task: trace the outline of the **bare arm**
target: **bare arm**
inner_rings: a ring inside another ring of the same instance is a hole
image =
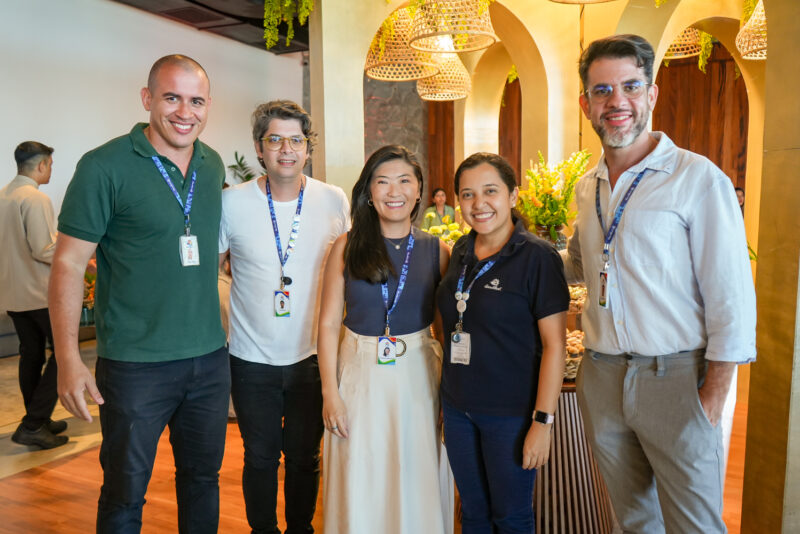
[[[439,240],[439,259],[440,275],[443,279],[449,265],[451,248],[443,241]],[[442,330],[442,320],[437,308],[434,315],[433,330],[433,335],[443,347],[444,345],[444,333]]]
[[[538,325],[543,347],[535,409],[544,412],[551,414],[555,413],[562,385],[565,365],[565,352],[566,312],[560,312],[543,318],[538,321]],[[549,457],[552,424],[546,425],[533,421],[524,441],[522,467],[527,470],[537,468],[546,463]]]
[[[737,364],[733,362],[713,361],[709,361],[707,370],[703,385],[698,391],[700,400],[707,417],[713,426],[717,426],[721,418],[725,402],[730,389],[733,374]]]
[[[54,338],[55,351],[58,367],[58,391],[60,400],[66,409],[76,416],[88,421],[92,421],[83,392],[87,390],[92,399],[99,404],[105,402],[97,389],[93,375],[81,360],[78,344],[78,334],[84,285],[83,283],[86,266],[96,247],[95,243],[81,240],[61,233],[58,237],[52,265],[49,289],[49,308]]]
[[[347,438],[348,432],[347,410],[339,394],[337,372],[339,333],[341,329],[344,309],[344,260],[343,255],[347,234],[342,234],[334,243],[329,254],[324,273],[318,331],[318,358],[323,397],[323,423],[335,435],[341,438]]]

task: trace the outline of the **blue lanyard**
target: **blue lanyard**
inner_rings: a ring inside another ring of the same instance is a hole
[[[472,280],[467,287],[466,291],[462,291],[462,290],[466,275],[467,265],[463,266],[460,276],[457,282],[457,293],[469,295],[469,293],[476,280],[486,273],[491,267],[495,264],[496,260],[491,260],[484,265],[477,274]],[[457,297],[457,300],[461,300],[461,299]]]
[[[381,284],[381,292],[386,312],[385,319],[385,335],[389,337],[389,324],[390,316],[397,304],[406,282],[409,268],[411,255],[414,245],[413,229],[409,236],[406,252],[393,302],[389,308],[388,281]]]
[[[154,155],[152,159],[178,202],[183,211],[184,219],[185,232],[187,236],[190,235],[190,214],[192,206],[194,190],[196,182],[197,171],[193,171],[189,191],[187,197],[186,203],[183,202],[180,195],[171,180],[159,157]]]
[[[281,286],[283,289],[284,278],[283,273],[283,269],[289,257],[291,252],[294,248],[297,240],[299,229],[300,217],[304,193],[304,182],[301,180],[300,192],[298,197],[296,211],[291,226],[289,240],[285,254],[283,253],[274,206],[271,194],[269,179],[266,177],[265,185],[269,208],[279,260],[281,267]]]
[[[645,173],[647,169],[643,169],[635,178],[629,187],[616,210],[611,224],[606,232],[602,216],[602,210],[600,202],[600,180],[596,178],[596,211],[601,228],[604,234],[603,259],[608,265],[609,257],[610,245],[615,235],[624,210],[629,200]],[[606,265],[605,269],[609,268]]]

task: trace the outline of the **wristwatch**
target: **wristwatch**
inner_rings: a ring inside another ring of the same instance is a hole
[[[535,410],[533,414],[532,419],[536,422],[546,425],[552,424],[554,421],[554,415],[544,412],[537,410]]]

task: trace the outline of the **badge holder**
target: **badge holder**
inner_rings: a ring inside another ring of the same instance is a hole
[[[609,255],[604,252],[603,259],[604,264],[602,269],[599,274],[600,278],[599,283],[599,294],[598,305],[602,308],[606,309],[609,307],[608,288],[608,272],[610,264],[609,263]]]
[[[456,293],[457,302],[456,306],[459,316],[455,331],[451,335],[451,343],[450,360],[452,364],[470,365],[471,343],[470,334],[463,331],[463,313],[466,309],[466,300],[470,297],[468,292],[463,293]]]
[[[290,317],[290,294],[288,290],[281,289],[274,292],[274,307],[275,317]]]
[[[199,266],[199,252],[197,236],[190,234],[190,228],[187,226],[185,230],[185,235],[180,236],[179,241],[179,246],[181,262],[182,266]]]

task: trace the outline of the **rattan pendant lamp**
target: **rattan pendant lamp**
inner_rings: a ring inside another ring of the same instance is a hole
[[[763,4],[763,0],[759,0],[750,18],[740,30],[735,39],[736,46],[743,59],[760,60],[766,60],[767,56],[767,23]]]
[[[615,0],[549,0],[552,2],[566,4],[593,4],[609,2]]]
[[[414,14],[410,38],[410,47],[430,52],[466,52],[487,48],[498,40],[492,25],[487,0],[427,0],[418,6]]]
[[[416,80],[434,75],[439,71],[439,63],[434,60],[429,52],[412,49],[408,43],[411,24],[411,18],[408,8],[401,8],[390,17],[390,26],[384,25],[377,32],[368,51],[365,67],[365,73],[370,78],[382,81],[409,81]],[[383,32],[387,32],[383,51],[379,48]]]
[[[700,31],[695,28],[688,27],[671,43],[664,56],[665,60],[685,58],[697,56],[701,53],[700,36]]]
[[[471,90],[471,81],[469,73],[456,53],[438,54],[437,58],[440,62],[440,70],[438,74],[417,81],[417,90],[419,95],[423,100],[432,101],[448,101],[466,98]]]

